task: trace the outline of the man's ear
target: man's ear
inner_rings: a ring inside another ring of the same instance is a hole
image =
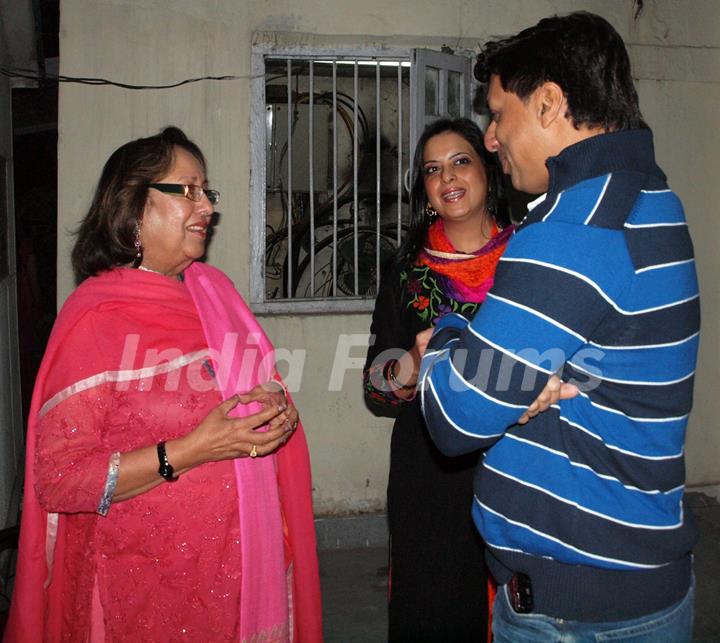
[[[563,91],[557,83],[547,81],[535,90],[535,104],[538,117],[543,128],[547,128],[559,118],[563,118],[567,110],[566,103],[566,99]]]

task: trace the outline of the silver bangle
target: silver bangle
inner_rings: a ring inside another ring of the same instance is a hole
[[[115,452],[111,454],[108,466],[108,472],[104,489],[97,511],[98,515],[106,516],[109,510],[114,494],[119,474],[120,452]]]
[[[395,374],[394,370],[394,366],[398,364],[398,360],[391,360],[387,368],[387,378],[389,382],[397,389],[402,389],[407,390],[415,388],[415,385],[409,384],[403,384],[398,381]]]

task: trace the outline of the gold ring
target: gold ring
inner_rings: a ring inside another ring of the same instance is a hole
[[[253,445],[249,455],[252,458],[256,458],[258,454],[256,445]]]

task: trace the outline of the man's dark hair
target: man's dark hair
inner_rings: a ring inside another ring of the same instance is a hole
[[[157,135],[135,140],[123,145],[112,154],[104,166],[91,206],[76,233],[77,239],[72,252],[72,264],[77,284],[107,269],[132,263],[136,257],[137,251],[134,245],[136,227],[142,218],[148,195],[149,185],[163,178],[170,170],[175,160],[175,146],[183,148],[196,158],[205,172],[207,164],[201,151],[178,127],[167,127]]]
[[[487,210],[501,228],[510,224],[509,212],[502,181],[502,171],[495,155],[489,152],[484,146],[483,133],[475,123],[465,117],[455,119],[442,119],[435,121],[426,127],[416,145],[412,173],[412,185],[410,197],[410,221],[408,233],[397,255],[398,262],[413,263],[427,238],[427,232],[431,222],[425,210],[428,202],[424,184],[423,161],[425,144],[436,135],[451,132],[459,135],[469,143],[481,159],[486,173],[488,190],[487,201]]]
[[[563,16],[556,16],[543,19],[537,24],[511,37],[486,43],[478,58],[474,71],[476,79],[487,84],[491,75],[497,75],[504,90],[515,94],[524,101],[545,82],[554,82],[561,87],[568,101],[568,114],[575,128],[585,125],[611,131],[647,127],[642,118],[631,73],[631,67],[625,46],[619,34],[604,18],[587,12],[578,12]]]

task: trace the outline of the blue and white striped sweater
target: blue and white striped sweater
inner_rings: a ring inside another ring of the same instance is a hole
[[[594,137],[574,146],[548,162],[552,182],[546,199],[522,222],[499,263],[494,288],[471,323],[455,315],[440,320],[424,358],[421,373],[421,399],[428,426],[439,448],[450,455],[488,448],[477,475],[473,516],[493,555],[512,569],[516,553],[600,569],[641,571],[661,568],[687,555],[696,539],[695,529],[685,518],[682,500],[684,480],[684,437],[690,408],[699,334],[699,301],[692,247],[681,203],[665,184],[665,177],[653,161],[650,131],[628,131]],[[514,423],[541,391],[551,373],[562,371],[563,380],[581,382],[582,395],[560,403],[521,427]]]

